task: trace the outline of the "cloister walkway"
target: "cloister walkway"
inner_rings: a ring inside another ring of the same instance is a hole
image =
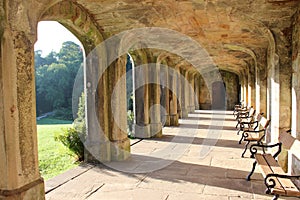
[[[244,146],[238,144],[239,136],[236,135],[235,122],[231,111],[222,112],[218,111],[208,111],[198,110],[188,115],[190,116],[186,119],[181,119],[179,127],[166,127],[162,130],[164,135],[162,138],[138,140],[132,140],[132,145],[131,149],[132,155],[128,161],[111,163],[104,165],[91,165],[85,164],[47,181],[46,182],[46,199],[51,200],[71,199],[108,200],[138,200],[193,200],[198,199],[212,200],[259,199],[271,199],[272,196],[263,194],[265,189],[262,176],[257,170],[251,182],[247,182],[245,178],[252,166],[253,161],[249,156],[249,151],[245,158],[240,157]]]

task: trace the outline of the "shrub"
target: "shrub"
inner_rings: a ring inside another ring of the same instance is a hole
[[[78,113],[77,114],[78,117],[74,120],[73,126],[74,127],[63,130],[63,134],[60,134],[55,136],[55,140],[62,141],[63,145],[70,149],[70,151],[71,151],[77,155],[79,161],[83,161],[84,159],[84,143],[86,135],[85,114],[85,96],[83,92],[81,96],[79,99]]]
[[[72,128],[63,129],[63,134],[55,135],[55,137],[54,137],[56,141],[59,141],[63,143],[63,145],[70,149],[78,158],[78,161],[83,161],[84,157],[84,146],[82,141],[83,137],[81,133],[76,130],[76,129],[72,127]]]
[[[57,119],[66,120],[73,120],[73,118],[72,109],[70,108],[62,108],[54,110],[53,118]]]

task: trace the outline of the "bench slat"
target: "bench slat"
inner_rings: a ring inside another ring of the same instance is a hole
[[[281,186],[277,188],[277,187],[272,190],[273,193],[277,193],[282,194],[282,189],[284,189],[285,192],[283,194],[289,196],[295,196],[300,195],[300,194],[297,188],[294,184],[290,179],[282,178],[277,178]],[[276,161],[271,154],[265,154],[264,157],[266,161],[269,165],[274,174],[286,174]]]
[[[255,157],[256,160],[259,165],[261,172],[262,173],[264,178],[265,178],[267,174],[269,174],[274,173],[270,167],[270,166],[267,162],[265,158],[265,154],[256,154]],[[285,195],[286,193],[284,189],[282,188],[280,183],[277,178],[274,178],[275,184],[277,185],[273,189],[272,191],[276,192],[278,194]],[[269,154],[267,155],[271,155],[271,156],[273,155]]]
[[[260,140],[261,137],[259,133],[249,133],[247,138],[243,139],[246,141],[256,141]]]

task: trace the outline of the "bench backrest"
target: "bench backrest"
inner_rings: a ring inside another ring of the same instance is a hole
[[[249,111],[249,115],[247,116],[252,117],[253,117],[256,111],[252,106]]]
[[[260,121],[259,119],[260,124],[264,130],[265,129],[269,126],[271,120],[266,119],[265,117],[261,116]]]
[[[292,136],[289,132],[285,131],[281,131],[283,132],[280,132],[278,140],[282,143],[283,146],[287,149],[293,154],[300,159],[300,141]]]

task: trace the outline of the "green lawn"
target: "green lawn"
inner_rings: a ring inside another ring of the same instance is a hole
[[[73,153],[68,150],[65,146],[63,146],[61,142],[54,140],[54,135],[60,132],[62,132],[62,128],[67,128],[72,126],[71,121],[67,121],[47,118],[43,118],[37,122],[38,142],[38,148],[39,166],[42,177],[46,180],[64,172],[65,171],[79,165],[79,163],[75,162],[75,158]]]

